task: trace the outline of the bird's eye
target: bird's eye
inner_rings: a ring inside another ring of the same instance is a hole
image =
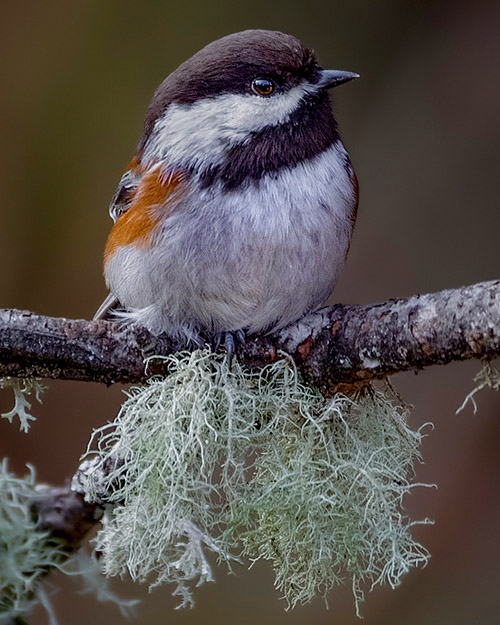
[[[271,80],[264,78],[257,78],[252,81],[251,87],[253,92],[257,95],[265,97],[269,96],[273,93],[275,89],[275,85]]]

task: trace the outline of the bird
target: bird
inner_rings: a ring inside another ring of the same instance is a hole
[[[321,69],[313,51],[294,36],[277,31],[255,29],[230,34],[208,44],[173,71],[157,88],[147,109],[142,134],[110,204],[109,213],[114,222],[104,249],[104,275],[109,294],[93,318],[113,317],[142,325],[156,335],[166,333],[182,345],[224,342],[230,359],[246,336],[277,331],[324,305],[339,278],[350,244],[358,207],[358,182],[333,114],[330,89],[360,76],[350,71]]]

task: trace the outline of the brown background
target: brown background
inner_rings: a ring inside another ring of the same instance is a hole
[[[358,71],[363,78],[335,91],[335,109],[362,187],[359,221],[344,273],[333,300],[366,303],[500,277],[500,210],[498,198],[500,163],[500,3],[487,2],[374,0],[211,2],[195,0],[183,3],[100,0],[30,2],[3,2],[0,39],[2,64],[0,183],[0,307],[26,308],[50,315],[90,318],[105,293],[101,273],[101,253],[110,224],[106,208],[122,170],[132,154],[149,98],[163,77],[204,44],[227,33],[251,27],[275,28],[291,32],[316,49],[323,66]],[[457,416],[453,414],[470,388],[479,363],[464,363],[395,377],[394,384],[415,407],[411,420],[413,427],[432,419],[436,426],[423,445],[425,464],[418,468],[417,480],[436,482],[439,490],[420,490],[407,500],[407,509],[418,519],[429,515],[437,523],[414,532],[433,554],[428,568],[410,573],[398,590],[376,589],[362,608],[366,625],[492,625],[498,623],[500,572],[500,489],[500,395],[482,392],[476,417],[469,408]],[[117,584],[123,595],[144,596],[136,622],[146,624],[267,623],[348,625],[356,622],[348,585],[330,593],[328,612],[320,600],[287,614],[273,589],[270,568],[263,565],[229,578],[222,567],[216,570],[217,583],[196,590],[197,604],[192,612],[174,612],[168,587],[148,595],[143,587]],[[93,427],[113,417],[122,398],[120,389],[54,381],[34,411],[38,419],[27,436],[0,422],[0,455],[10,457],[10,467],[21,473],[26,462],[36,465],[39,479],[58,484],[73,473]],[[73,581],[65,581],[54,599],[61,624],[81,625],[125,622],[116,609],[75,594]],[[0,410],[10,407],[11,395],[0,393]],[[47,622],[43,612],[37,609],[31,622],[36,625]]]

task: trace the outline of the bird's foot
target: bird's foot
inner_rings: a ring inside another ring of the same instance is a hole
[[[213,347],[214,351],[217,351],[223,341],[227,353],[229,370],[231,369],[233,358],[239,345],[244,345],[246,341],[245,332],[240,329],[235,331],[227,331],[216,333],[213,337]]]

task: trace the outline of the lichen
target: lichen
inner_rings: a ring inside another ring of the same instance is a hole
[[[57,620],[49,596],[44,587],[45,576],[54,568],[65,574],[79,578],[84,592],[91,592],[98,601],[110,601],[116,603],[126,617],[137,602],[133,599],[123,600],[112,593],[107,582],[94,558],[83,551],[73,552],[63,541],[53,537],[49,532],[38,530],[36,514],[32,505],[34,499],[41,496],[35,485],[35,474],[33,468],[28,466],[29,472],[21,479],[9,473],[6,458],[0,464],[0,624],[22,622],[23,615],[37,604],[41,604],[45,609],[51,625],[57,625]]]
[[[76,487],[86,493],[87,498],[110,504],[103,527],[95,542],[106,575],[122,575],[128,571],[132,578],[142,581],[153,575],[153,585],[172,583],[183,607],[192,605],[191,585],[214,580],[205,552],[213,552],[227,564],[239,557],[251,563],[263,559],[273,563],[277,587],[290,607],[310,601],[315,596],[325,596],[334,585],[350,577],[357,608],[367,586],[384,583],[394,587],[411,567],[427,563],[428,551],[411,538],[411,527],[417,523],[408,518],[402,508],[403,496],[412,490],[413,465],[419,458],[420,431],[414,432],[406,425],[407,407],[398,403],[392,394],[371,388],[352,400],[340,394],[328,400],[300,381],[293,362],[285,358],[253,373],[234,363],[230,372],[224,359],[205,350],[168,357],[170,376],[153,378],[143,387],[131,388],[115,422],[94,432],[84,467],[75,481]]]
[[[1,414],[0,416],[7,419],[12,423],[13,417],[18,416],[20,423],[20,430],[27,433],[30,426],[30,421],[36,420],[29,412],[31,409],[31,403],[26,398],[34,393],[36,400],[42,404],[41,395],[46,388],[39,380],[34,378],[29,379],[5,377],[0,379],[0,388],[13,388],[15,403],[13,408],[9,412]]]
[[[8,472],[6,459],[0,463],[0,623],[21,615],[39,600],[38,593],[41,581],[51,567],[59,568],[65,558],[63,546],[57,541],[53,540],[47,532],[38,532],[35,517],[31,508],[31,503],[35,493],[34,473],[31,467],[29,473],[20,479]]]
[[[480,371],[474,378],[476,385],[472,391],[468,393],[460,407],[456,411],[456,415],[464,409],[468,402],[471,402],[473,409],[473,414],[477,414],[477,404],[475,400],[475,395],[482,390],[486,388],[497,391],[500,390],[500,371],[494,367],[490,360],[482,360],[482,366]]]

